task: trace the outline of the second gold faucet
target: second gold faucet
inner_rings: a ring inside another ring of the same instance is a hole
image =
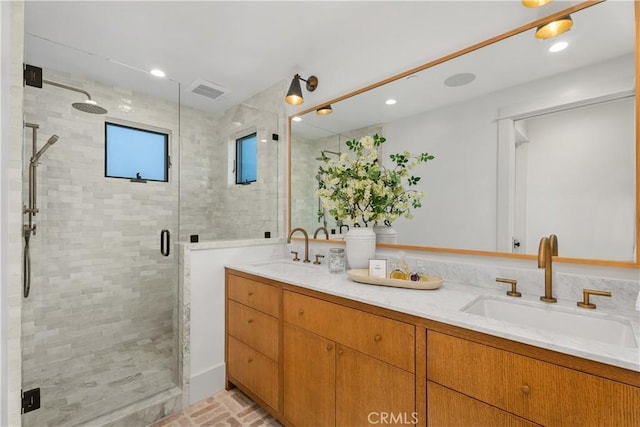
[[[538,268],[545,268],[545,291],[544,296],[540,296],[540,300],[549,303],[554,303],[558,300],[552,296],[552,283],[553,279],[552,272],[552,257],[558,255],[558,244],[557,235],[552,234],[548,237],[543,237],[540,242],[538,256]]]

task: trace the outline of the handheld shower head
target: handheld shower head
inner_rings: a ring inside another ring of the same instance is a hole
[[[32,164],[36,164],[39,159],[49,147],[55,143],[59,138],[58,136],[54,134],[49,139],[41,149],[34,155],[30,161]]]

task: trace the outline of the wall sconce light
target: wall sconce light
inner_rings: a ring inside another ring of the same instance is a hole
[[[531,8],[535,8],[543,6],[551,2],[553,0],[522,0],[522,4],[526,7]]]
[[[307,79],[301,78],[299,74],[296,74],[293,79],[290,86],[285,98],[285,102],[291,105],[301,105],[304,101],[300,84],[300,80],[306,81],[306,88],[309,92],[313,92],[317,88],[318,84],[318,78],[312,75]]]
[[[328,104],[324,106],[317,109],[316,112],[319,115],[327,115],[332,113],[332,108],[330,104]]]
[[[538,26],[535,33],[535,37],[539,39],[547,39],[561,34],[567,31],[572,27],[573,23],[572,19],[570,15],[566,15],[566,16],[559,18],[554,21]]]

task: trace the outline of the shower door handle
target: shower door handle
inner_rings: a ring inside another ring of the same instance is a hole
[[[165,229],[161,231],[160,238],[160,251],[163,256],[169,256],[170,252],[170,234],[169,230]]]

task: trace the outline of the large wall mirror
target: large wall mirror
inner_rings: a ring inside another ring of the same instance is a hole
[[[560,257],[569,261],[637,267],[638,223],[638,189],[635,84],[636,71],[634,2],[605,1],[574,6],[571,12],[574,24],[570,31],[551,39],[539,40],[534,37],[535,26],[526,26],[474,48],[426,66],[419,71],[404,73],[372,87],[334,100],[332,115],[316,115],[317,106],[290,118],[290,152],[291,158],[290,225],[314,230],[325,224],[340,239],[340,225],[332,218],[317,216],[322,209],[315,193],[320,154],[346,153],[345,141],[378,132],[387,138],[383,158],[393,151],[428,152],[437,158],[417,168],[425,194],[422,207],[413,211],[414,218],[394,221],[399,245],[428,249],[445,248],[469,253],[536,254],[540,237],[553,233],[559,236]],[[567,42],[565,50],[549,51],[556,42]],[[385,105],[386,99],[396,99],[395,105]]]

